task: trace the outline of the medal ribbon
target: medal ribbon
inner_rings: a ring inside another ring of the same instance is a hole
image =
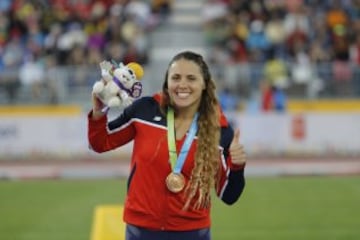
[[[170,107],[167,112],[168,134],[167,133],[168,138],[168,142],[169,152],[171,167],[174,173],[180,173],[191,145],[194,138],[196,134],[198,127],[197,125],[198,113],[196,113],[192,121],[189,132],[188,133],[180,151],[179,156],[177,156],[176,146],[175,142],[174,115],[174,110]]]

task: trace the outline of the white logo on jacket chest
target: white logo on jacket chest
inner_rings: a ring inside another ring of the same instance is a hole
[[[156,116],[152,119],[155,121],[160,121],[162,119],[161,116]]]

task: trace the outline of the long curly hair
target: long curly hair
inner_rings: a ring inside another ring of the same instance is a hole
[[[181,59],[192,61],[200,67],[205,84],[205,88],[203,91],[198,111],[199,112],[198,125],[198,136],[197,147],[195,155],[195,163],[188,183],[185,189],[185,191],[187,198],[184,207],[185,210],[191,205],[196,209],[206,207],[210,205],[211,191],[214,186],[219,166],[219,160],[220,154],[218,149],[220,138],[220,128],[219,117],[220,113],[219,108],[219,102],[216,96],[216,88],[215,83],[212,78],[208,66],[201,55],[190,51],[186,51],[178,54],[173,58],[169,65]],[[166,112],[168,107],[173,107],[171,104],[171,100],[168,91],[168,86],[167,82],[168,76],[168,69],[165,75],[165,79],[162,87],[163,95],[161,104],[161,108],[164,113]]]

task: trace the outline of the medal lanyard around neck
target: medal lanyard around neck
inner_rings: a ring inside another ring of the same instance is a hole
[[[198,113],[196,113],[192,121],[192,123],[189,132],[186,137],[185,141],[183,144],[178,157],[177,156],[176,146],[175,141],[174,110],[170,107],[167,112],[168,138],[168,142],[169,152],[171,167],[174,173],[180,173],[191,145],[194,138],[196,134],[198,127],[197,125]]]

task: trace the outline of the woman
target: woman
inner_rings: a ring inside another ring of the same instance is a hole
[[[186,51],[176,55],[170,63],[165,76],[162,92],[151,97],[142,97],[124,110],[120,116],[107,124],[107,117],[100,111],[104,107],[93,94],[93,110],[89,113],[88,122],[88,137],[90,145],[95,152],[102,152],[112,150],[134,140],[131,169],[128,181],[128,190],[124,210],[124,220],[126,224],[126,240],[145,240],[179,239],[210,240],[210,199],[211,191],[214,187],[218,197],[228,204],[232,204],[237,201],[241,194],[245,185],[244,175],[245,157],[243,146],[239,144],[239,131],[234,132],[221,111],[215,93],[215,84],[212,79],[207,65],[201,56],[195,53]]]

